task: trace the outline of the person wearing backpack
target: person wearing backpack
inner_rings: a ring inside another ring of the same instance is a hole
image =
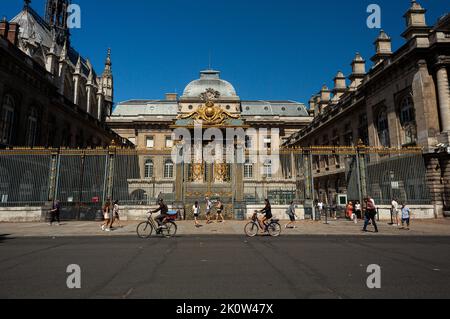
[[[365,220],[363,231],[366,232],[370,221],[371,221],[375,229],[375,233],[379,233],[376,221],[376,213],[377,215],[375,202],[372,198],[368,197],[365,200],[366,207],[366,211]]]

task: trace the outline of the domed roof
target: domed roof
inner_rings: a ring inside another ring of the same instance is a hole
[[[195,80],[188,84],[185,89],[182,98],[198,98],[209,89],[212,89],[220,93],[219,99],[234,98],[234,99],[238,98],[236,91],[232,84],[224,80],[220,79],[220,72],[213,70],[206,70],[200,72],[200,79]]]

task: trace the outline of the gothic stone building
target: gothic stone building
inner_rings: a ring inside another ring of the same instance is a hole
[[[93,147],[109,145],[113,139],[122,142],[118,136],[105,125],[105,118],[110,115],[113,104],[113,79],[110,52],[108,52],[103,73],[99,77],[90,62],[79,54],[70,44],[70,35],[66,20],[68,0],[48,0],[46,7],[46,19],[41,18],[30,6],[30,1],[26,1],[22,11],[9,22],[5,19],[0,22],[0,147],[21,146],[32,147],[36,146],[49,147]]]
[[[308,126],[291,137],[285,145],[292,146],[326,145],[339,146],[357,145],[361,141],[366,145],[377,147],[397,147],[418,146],[423,148],[426,168],[426,178],[432,201],[441,217],[443,209],[450,211],[450,102],[448,74],[450,66],[450,15],[443,16],[432,28],[426,24],[426,11],[417,1],[412,1],[412,5],[405,15],[406,21],[406,29],[402,35],[406,42],[396,51],[392,53],[390,37],[382,30],[374,43],[376,51],[372,58],[373,66],[366,73],[366,62],[358,53],[352,63],[351,84],[347,86],[346,77],[339,71],[334,79],[334,87],[331,91],[325,86],[309,100],[310,110],[314,115],[314,121]],[[335,162],[323,157],[315,165],[317,172],[316,192],[319,198],[326,201],[328,194],[345,193],[345,186],[336,181],[344,179]]]
[[[175,128],[185,128],[192,131],[195,120],[202,120],[204,128],[216,128],[222,130],[224,138],[226,128],[256,129],[256,133],[246,140],[246,149],[255,149],[257,141],[262,141],[266,149],[275,149],[288,137],[310,123],[312,119],[303,104],[293,101],[283,101],[241,100],[232,84],[220,78],[220,72],[212,70],[201,71],[200,78],[189,83],[180,97],[175,94],[167,94],[164,100],[133,100],[119,103],[106,123],[121,136],[133,142],[140,151],[139,164],[140,173],[139,177],[130,182],[130,191],[152,199],[161,192],[167,196],[174,192],[178,200],[184,199],[187,203],[202,199],[207,195],[229,201],[232,197],[237,201],[261,201],[267,196],[282,201],[295,194],[295,178],[287,173],[272,168],[272,163],[253,163],[247,160],[244,165],[228,165],[224,163],[207,164],[199,163],[179,167],[172,162],[170,152],[174,145],[172,134]],[[270,136],[272,127],[279,130],[279,136],[274,137]],[[211,100],[203,98],[212,94]],[[260,127],[269,131],[258,131]],[[235,196],[230,196],[233,191]]]

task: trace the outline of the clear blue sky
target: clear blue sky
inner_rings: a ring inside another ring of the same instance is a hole
[[[107,48],[112,47],[113,70],[115,78],[115,102],[130,99],[163,99],[164,93],[175,91],[181,94],[185,86],[192,80],[197,78],[199,71],[208,67],[209,51],[212,56],[212,68],[222,71],[222,77],[234,85],[242,99],[291,99],[306,103],[312,94],[318,91],[324,83],[332,87],[332,79],[339,69],[348,75],[350,71],[350,62],[358,50],[371,65],[370,58],[374,54],[373,42],[380,30],[368,29],[366,25],[368,4],[377,3],[382,7],[382,28],[392,37],[394,49],[400,47],[404,42],[400,35],[405,28],[403,15],[410,6],[410,0],[353,0],[337,1],[333,0],[311,1],[277,0],[189,0],[73,0],[82,8],[82,29],[72,31],[72,44],[84,56],[90,58],[98,72],[102,70]],[[446,0],[418,0],[428,11],[427,16],[428,24],[434,24],[441,15],[450,11],[450,2]],[[11,18],[22,8],[23,0],[1,0],[0,15]],[[32,7],[41,14],[44,10],[45,0],[32,0]]]

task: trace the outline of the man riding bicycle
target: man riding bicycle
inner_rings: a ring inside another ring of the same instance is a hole
[[[259,220],[261,228],[264,232],[266,230],[266,226],[267,226],[266,222],[271,220],[273,217],[271,207],[271,205],[268,199],[266,199],[265,202],[265,208],[262,210],[258,212],[264,215],[260,220]]]
[[[160,212],[160,215],[154,218],[154,219],[158,224],[160,228],[163,227],[164,222],[169,215],[168,214],[168,206],[165,204],[163,199],[161,197],[158,201],[159,205],[159,208],[151,212],[151,213],[155,213]]]

